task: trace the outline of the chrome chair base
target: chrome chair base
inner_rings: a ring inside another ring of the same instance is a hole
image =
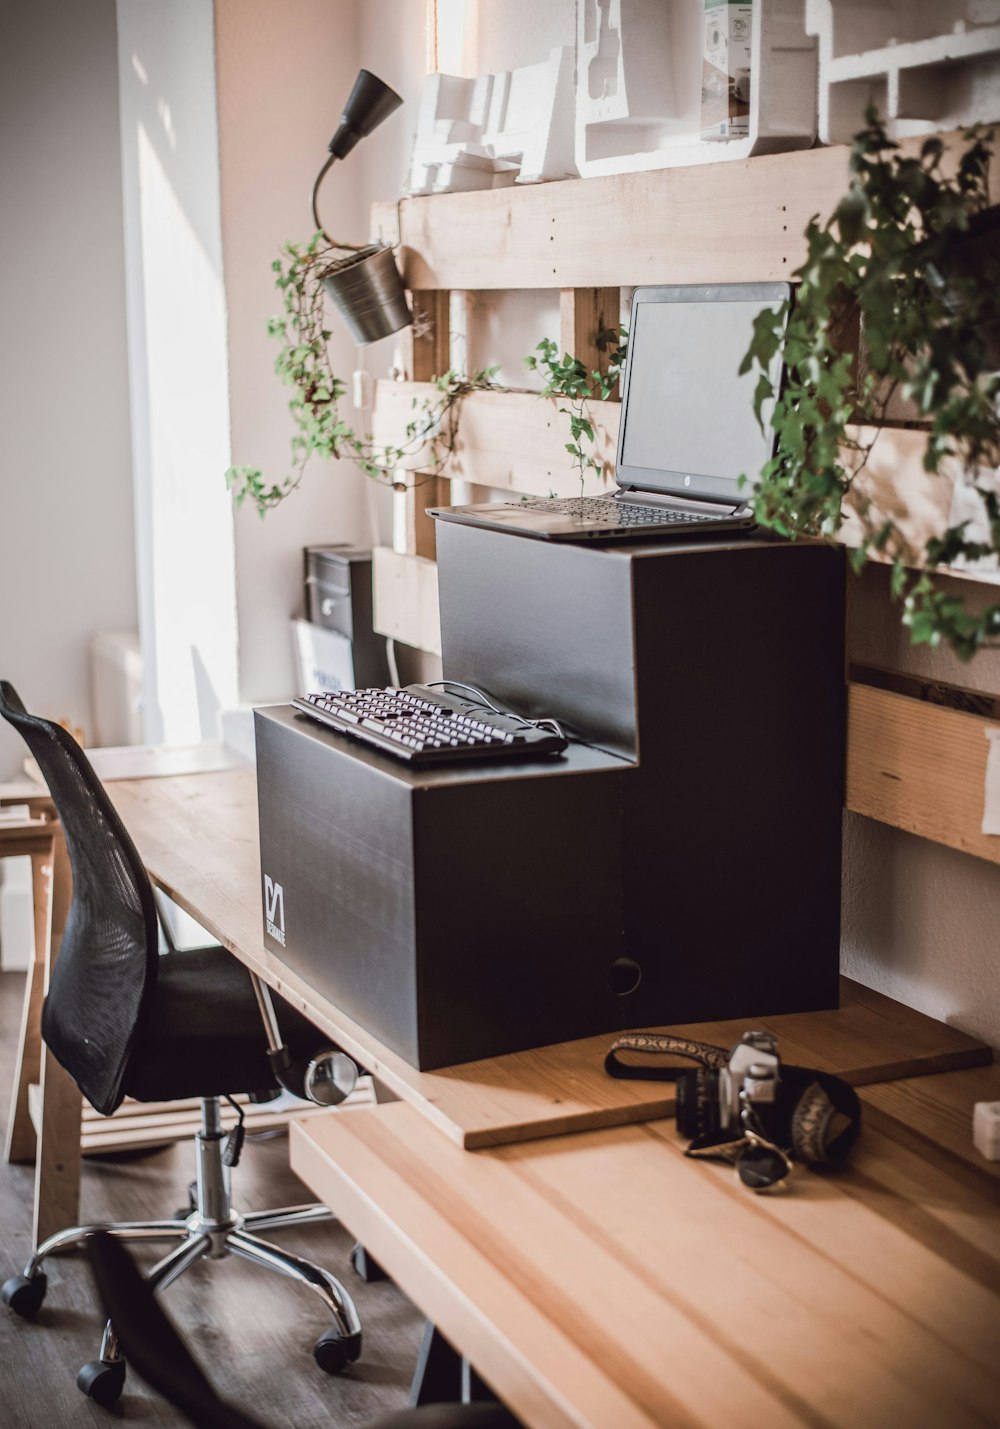
[[[41,1268],[48,1256],[80,1245],[99,1230],[125,1241],[177,1241],[146,1275],[147,1281],[158,1293],[202,1258],[217,1259],[233,1254],[304,1284],[320,1297],[331,1315],[333,1324],[317,1341],[312,1352],[321,1370],[337,1374],[361,1354],[362,1336],[359,1318],[350,1294],[330,1272],[259,1238],[255,1232],[333,1219],[329,1208],[315,1204],[244,1213],[232,1209],[229,1168],[222,1161],[227,1134],[221,1127],[219,1098],[202,1099],[202,1130],[196,1135],[197,1173],[192,1192],[192,1209],[188,1215],[159,1220],[87,1224],[64,1229],[37,1246],[21,1277],[13,1277],[3,1286],[2,1299],[17,1313],[31,1317],[44,1300],[48,1280]],[[80,1390],[107,1408],[118,1400],[125,1382],[125,1362],[120,1352],[114,1327],[109,1319],[105,1328],[98,1359],[83,1366],[77,1378]]]

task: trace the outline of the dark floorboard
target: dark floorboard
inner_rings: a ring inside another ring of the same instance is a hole
[[[323,1307],[308,1290],[233,1257],[219,1262],[201,1262],[164,1293],[164,1304],[221,1393],[236,1400],[274,1429],[301,1429],[354,1425],[405,1404],[422,1328],[420,1314],[389,1281],[367,1285],[355,1276],[347,1260],[353,1238],[342,1228],[334,1224],[264,1235],[334,1271],[354,1296],[364,1328],[363,1358],[340,1377],[327,1377],[313,1364],[312,1343],[328,1325]],[[49,1292],[35,1322],[22,1321],[0,1305],[0,1429],[64,1429],[125,1423],[146,1426],[176,1426],[187,1422],[132,1375],[120,1404],[110,1413],[85,1400],[74,1384],[77,1368],[99,1352],[100,1324],[86,1263],[77,1253],[48,1262]],[[190,1141],[131,1161],[86,1160],[82,1175],[81,1216],[84,1221],[159,1217],[182,1205],[195,1169]],[[287,1138],[249,1139],[234,1177],[234,1195],[241,1210],[259,1209],[314,1199],[288,1168]],[[20,1271],[30,1252],[32,1170],[0,1162],[0,1279]],[[5,1132],[23,986],[20,974],[0,973],[0,1133]],[[150,1247],[143,1256],[149,1262],[159,1253]]]

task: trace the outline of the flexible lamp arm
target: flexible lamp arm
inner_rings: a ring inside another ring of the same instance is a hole
[[[318,193],[323,180],[337,157],[331,153],[323,165],[313,184],[311,199],[311,207],[315,231],[320,232],[329,243],[334,243],[324,228],[318,214]],[[335,244],[339,247],[347,247],[348,245]]]
[[[318,213],[318,194],[321,183],[335,160],[345,158],[360,140],[369,134],[403,103],[401,97],[382,81],[365,69],[361,69],[345,106],[339,126],[329,145],[329,156],[317,176],[312,189],[311,204],[316,231],[321,232],[328,242],[333,243],[320,221]],[[356,250],[368,246],[337,243],[337,247]]]

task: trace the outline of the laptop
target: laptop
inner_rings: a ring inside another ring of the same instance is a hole
[[[661,539],[754,527],[749,489],[765,462],[774,455],[776,443],[765,405],[763,432],[754,412],[755,373],[739,376],[739,368],[752,339],[754,318],[765,308],[777,309],[792,298],[789,283],[643,287],[635,291],[622,395],[613,495],[522,500],[430,509],[428,514],[440,520],[510,531],[520,535],[556,541]],[[783,369],[779,352],[768,371],[773,390],[779,392]]]

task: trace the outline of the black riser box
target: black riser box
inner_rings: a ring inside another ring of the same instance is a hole
[[[629,1009],[633,1026],[803,1011],[837,1005],[840,950],[841,838],[845,747],[844,564],[842,551],[811,543],[788,544],[751,538],[626,546],[563,545],[439,521],[437,533],[445,675],[484,687],[499,701],[531,715],[554,715],[584,738],[638,760],[626,783],[622,831],[625,950],[641,967],[642,981]],[[594,828],[593,849],[612,849],[613,831]]]
[[[559,761],[456,765],[419,773],[281,706],[256,711],[261,857],[265,907],[272,915],[264,943],[288,966],[411,1064],[424,1070],[626,1026],[629,1017],[616,991],[623,937],[620,841],[624,777],[634,772],[622,758],[580,747]]]

